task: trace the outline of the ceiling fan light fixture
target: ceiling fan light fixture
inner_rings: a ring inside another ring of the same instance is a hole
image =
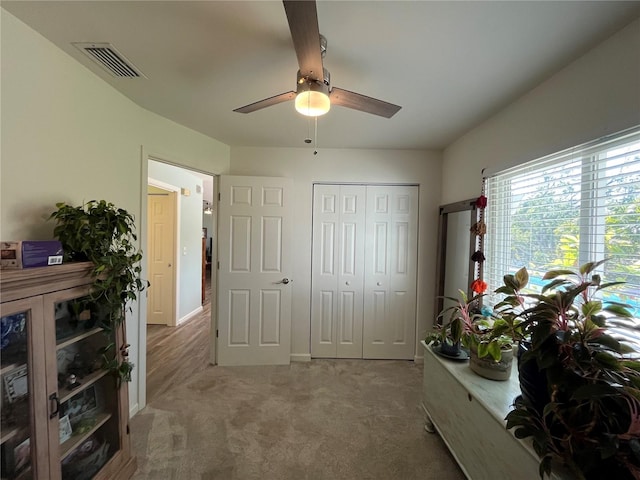
[[[298,72],[297,85],[297,93],[295,101],[295,109],[303,115],[308,116],[315,117],[326,114],[330,110],[329,87],[329,81],[320,82],[300,76],[300,72]],[[325,68],[325,74],[328,80],[328,74]]]
[[[308,90],[300,93],[296,96],[295,105],[296,110],[303,115],[307,116],[316,117],[326,114],[330,109],[330,101],[327,94],[323,92]]]

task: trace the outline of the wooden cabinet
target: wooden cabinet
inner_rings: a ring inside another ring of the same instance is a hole
[[[89,263],[73,263],[57,266],[0,272],[0,310],[2,334],[0,356],[1,421],[0,426],[2,480],[17,479],[51,480],[128,479],[136,469],[135,458],[131,456],[128,420],[128,392],[126,382],[118,386],[115,377],[102,368],[102,352],[106,347],[108,355],[121,357],[124,343],[124,325],[110,332],[101,327],[94,308],[88,297],[91,280]]]
[[[517,369],[513,367],[511,380],[505,381],[492,381],[479,376],[469,369],[468,363],[444,359],[438,356],[422,341],[424,352],[424,367],[422,399],[427,431],[439,433],[468,479],[479,480],[511,479],[528,480],[539,480],[539,460],[530,442],[517,439],[506,428],[505,417],[511,409],[512,402],[520,392],[517,376]],[[553,474],[550,480],[558,480],[569,477]]]

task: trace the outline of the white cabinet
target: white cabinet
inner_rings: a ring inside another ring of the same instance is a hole
[[[440,435],[465,474],[470,480],[493,480],[500,479],[541,480],[538,471],[539,460],[530,442],[518,440],[506,428],[505,418],[515,397],[520,394],[516,368],[512,369],[512,378],[507,381],[493,381],[480,377],[471,371],[467,363],[444,359],[434,354],[430,347],[421,342],[424,349],[424,366],[422,396],[422,406],[425,412],[426,430],[431,431],[436,430]],[[560,480],[558,476],[552,474],[552,480]]]
[[[414,358],[415,340],[418,186],[339,185],[314,185],[313,230],[311,352],[313,357],[410,359]]]

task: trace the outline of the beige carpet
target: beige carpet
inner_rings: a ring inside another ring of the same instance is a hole
[[[139,465],[134,480],[227,480],[236,479],[297,480],[301,479],[460,480],[464,478],[439,436],[426,433],[419,404],[422,366],[400,361],[315,360],[309,363],[294,363],[290,366],[268,367],[210,367],[161,394],[131,420],[133,447]]]

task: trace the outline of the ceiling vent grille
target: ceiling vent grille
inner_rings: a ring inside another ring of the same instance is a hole
[[[146,78],[143,73],[129,61],[109,43],[73,43],[73,45],[112,75],[116,77],[127,78],[135,78],[142,77]]]

